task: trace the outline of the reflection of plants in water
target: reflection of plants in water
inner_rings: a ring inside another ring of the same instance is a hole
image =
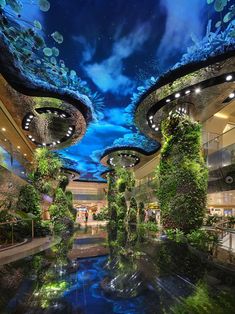
[[[171,313],[178,314],[212,314],[210,313],[219,314],[225,314],[234,313],[235,302],[233,292],[227,293],[221,292],[215,296],[210,292],[205,284],[199,283],[196,288],[193,294],[188,297],[184,299],[180,303],[176,305],[171,308]]]
[[[65,281],[58,281],[58,278],[56,281],[52,282],[45,283],[38,291],[34,293],[34,296],[39,299],[39,302],[42,308],[47,308],[52,305],[52,301],[57,299],[62,296],[63,292],[65,291],[68,286],[68,283]]]
[[[62,277],[66,274],[69,264],[69,260],[67,256],[68,252],[72,247],[73,241],[73,237],[72,237],[62,241],[55,246],[51,248],[50,253],[47,257],[46,262],[40,258],[36,257],[33,264],[34,268],[34,273],[37,273],[37,286],[33,293],[33,297],[38,306],[45,308],[51,306],[53,302],[60,298],[69,285],[68,281]]]
[[[205,264],[202,262],[194,255],[188,250],[187,246],[183,244],[179,244],[171,241],[161,242],[155,246],[144,247],[143,250],[147,252],[156,268],[156,271],[158,275],[173,273],[187,277],[193,281],[204,276]]]

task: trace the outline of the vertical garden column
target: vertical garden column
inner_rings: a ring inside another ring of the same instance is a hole
[[[163,227],[168,228],[177,228],[187,233],[195,229],[199,228],[202,224],[206,206],[207,188],[208,173],[202,153],[201,140],[201,125],[197,122],[193,121],[189,116],[173,113],[162,123],[163,147],[162,145],[160,164],[158,170],[158,187],[157,194],[159,201],[161,212],[161,216]]]
[[[113,173],[114,174],[109,173],[108,176],[108,192],[107,196],[108,206],[108,214],[109,218],[108,229],[108,241],[110,249],[110,253],[112,253],[112,244],[115,240],[116,242],[117,234],[117,209],[115,197],[116,193],[115,182],[115,174]]]

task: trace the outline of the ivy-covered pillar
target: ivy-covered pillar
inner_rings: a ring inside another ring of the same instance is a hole
[[[138,213],[137,203],[134,197],[132,197],[130,201],[130,204],[128,212],[126,221],[127,227],[127,240],[128,244],[135,244],[135,243],[137,239],[137,211]]]
[[[108,207],[108,212],[109,220],[107,228],[108,230],[108,241],[110,249],[111,254],[112,252],[112,244],[117,238],[117,208],[115,196],[117,191],[116,192],[115,179],[115,174],[113,174],[109,173],[107,177],[108,181],[108,191],[107,195]]]
[[[187,233],[194,229],[200,228],[202,224],[206,206],[208,173],[202,153],[201,140],[201,125],[197,122],[193,121],[189,116],[175,113],[170,115],[167,119],[162,122],[163,145],[161,151],[161,155],[160,164],[158,170],[158,185],[157,194],[160,206],[162,223],[164,228],[177,228]]]

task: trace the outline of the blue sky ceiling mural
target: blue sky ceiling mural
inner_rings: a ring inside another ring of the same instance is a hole
[[[0,34],[1,38],[1,52],[8,44],[8,49],[4,56],[15,61],[10,71],[13,87],[19,88],[17,77],[20,73],[23,87],[29,94],[38,89],[45,96],[70,97],[78,107],[83,105],[88,124],[86,134],[80,141],[69,147],[56,151],[63,157],[65,166],[80,171],[80,180],[101,180],[100,174],[107,169],[99,163],[104,151],[116,147],[138,147],[149,152],[158,150],[159,143],[147,138],[139,132],[134,124],[133,113],[140,97],[150,87],[157,82],[159,77],[170,69],[195,61],[203,60],[212,55],[223,53],[225,49],[234,48],[235,32],[235,3],[231,0],[154,0],[140,1],[132,0],[96,1],[72,0],[68,1],[58,0],[49,1],[43,0],[22,1],[18,0],[0,0],[1,12]],[[1,73],[7,75],[1,58]],[[11,53],[10,58],[7,53]]]

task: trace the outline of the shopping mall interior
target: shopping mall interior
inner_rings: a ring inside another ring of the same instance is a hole
[[[68,1],[30,0],[0,0],[0,313],[31,314],[71,313],[82,314],[231,314],[235,312],[235,58],[235,3],[231,0],[148,0],[144,2],[136,0],[72,0]]]

